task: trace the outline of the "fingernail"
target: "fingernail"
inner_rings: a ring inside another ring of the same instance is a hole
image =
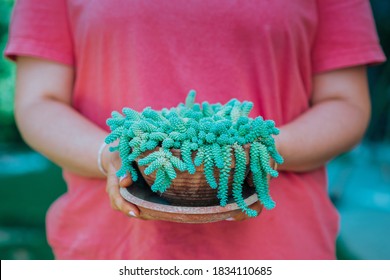
[[[122,175],[124,176],[120,176],[119,179],[121,181],[127,177],[127,175]]]
[[[128,214],[133,217],[136,217],[136,215],[133,211],[129,211],[129,213]]]
[[[225,219],[227,221],[234,221],[236,220],[232,217]]]

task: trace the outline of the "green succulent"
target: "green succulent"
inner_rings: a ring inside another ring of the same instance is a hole
[[[276,149],[272,135],[277,135],[279,131],[272,120],[265,120],[261,117],[250,118],[249,114],[253,106],[252,102],[233,99],[224,104],[195,103],[196,92],[191,90],[183,103],[169,109],[165,108],[159,111],[147,107],[141,113],[129,108],[123,108],[122,113],[114,111],[106,122],[112,132],[106,137],[105,142],[110,144],[118,140],[118,145],[109,150],[118,151],[123,164],[117,172],[117,177],[129,173],[135,182],[138,175],[133,164],[137,159],[140,166],[146,166],[145,174],[156,173],[156,178],[151,190],[161,193],[168,189],[179,172],[195,173],[196,167],[203,164],[205,177],[210,187],[218,190],[217,195],[221,206],[226,206],[228,199],[228,184],[233,156],[235,160],[235,166],[233,177],[232,195],[239,208],[252,218],[258,214],[247,206],[241,193],[246,178],[247,158],[243,145],[250,146],[249,156],[250,167],[257,196],[266,209],[271,209],[275,207],[275,203],[270,196],[267,176],[277,177],[279,173],[270,166],[271,157],[278,164],[283,163],[283,159]],[[170,152],[172,148],[181,149],[181,160]],[[215,168],[219,169],[219,176],[218,181],[214,175]],[[148,156],[141,158],[145,151],[152,151]]]

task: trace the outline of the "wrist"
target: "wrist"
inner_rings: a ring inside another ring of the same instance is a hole
[[[107,175],[108,168],[107,155],[106,156],[108,148],[106,143],[104,141],[100,146],[98,151],[97,160],[97,165],[99,170],[102,175],[106,177]]]
[[[112,152],[109,151],[110,147],[114,147],[118,145],[118,141],[113,142],[115,143],[106,144],[103,149],[102,151],[101,158],[101,164],[102,168],[107,173],[109,169],[109,165],[111,164],[112,158]]]

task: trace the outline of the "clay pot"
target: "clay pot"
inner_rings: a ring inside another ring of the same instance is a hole
[[[171,205],[150,190],[150,188],[145,188],[145,182],[142,180],[138,180],[131,185],[133,186],[126,188],[120,188],[121,195],[128,201],[136,205],[140,210],[144,218],[149,219],[160,220],[183,223],[208,223],[222,221],[240,214],[242,211],[231,197],[226,206],[222,207],[218,205],[216,206],[192,207]],[[246,187],[243,191],[243,195],[245,198],[245,203],[252,205],[258,201],[257,195],[252,188]]]
[[[203,172],[204,168],[203,164],[197,168],[195,173],[191,174],[186,171],[182,172],[176,169],[177,177],[172,182],[170,187],[165,191],[166,192],[159,194],[173,205],[184,206],[208,206],[219,205],[219,200],[217,197],[218,190],[210,187]],[[149,186],[152,186],[156,177],[156,172],[151,173],[150,175],[146,175],[144,172],[147,166],[143,166],[137,165],[143,177]],[[229,189],[229,194],[230,196],[235,164],[235,159],[233,155],[232,160],[231,169],[228,183]],[[247,160],[247,174],[249,171],[249,144],[245,148]],[[181,159],[181,154],[179,149],[170,149],[173,155]],[[214,166],[214,175],[218,184],[219,174],[219,169]],[[154,151],[155,150],[148,151],[141,155],[140,158],[145,157]],[[196,153],[195,151],[192,156],[195,157]]]

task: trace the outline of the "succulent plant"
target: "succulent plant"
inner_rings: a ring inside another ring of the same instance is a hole
[[[150,107],[145,108],[141,113],[129,108],[123,108],[121,113],[114,111],[106,122],[112,132],[104,139],[108,145],[119,139],[119,144],[109,150],[118,151],[123,165],[117,172],[118,177],[129,173],[134,181],[138,180],[136,170],[132,165],[137,159],[139,166],[146,166],[145,174],[156,172],[156,178],[151,190],[161,193],[168,189],[179,172],[195,173],[197,166],[204,165],[204,175],[210,187],[219,191],[217,195],[221,206],[226,206],[228,199],[228,184],[233,156],[235,160],[233,178],[232,195],[238,206],[251,218],[258,214],[247,206],[242,195],[242,190],[246,176],[247,166],[247,157],[243,146],[250,145],[250,170],[252,174],[254,186],[259,199],[266,209],[271,209],[276,206],[269,193],[268,176],[277,177],[279,173],[270,166],[271,157],[278,164],[283,163],[283,159],[276,149],[272,135],[280,133],[273,120],[265,120],[261,117],[252,118],[248,117],[254,103],[247,101],[241,102],[234,98],[225,104],[195,103],[196,92],[192,89],[183,103],[169,109],[165,108],[159,111],[154,110]],[[181,158],[174,156],[171,152],[171,148],[180,149]],[[219,169],[219,179],[215,178],[214,168]],[[146,151],[153,151],[146,156],[142,157]]]

